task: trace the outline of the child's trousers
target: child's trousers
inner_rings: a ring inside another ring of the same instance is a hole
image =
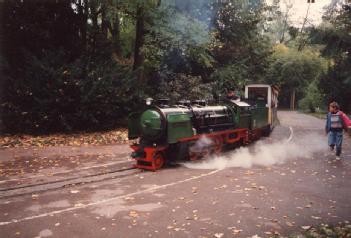
[[[340,156],[342,148],[343,134],[343,132],[341,131],[330,131],[328,135],[328,142],[329,146],[333,147],[336,146],[336,156]]]

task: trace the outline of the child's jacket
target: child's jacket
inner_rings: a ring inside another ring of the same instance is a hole
[[[325,129],[327,133],[328,132],[332,130],[334,131],[345,129],[347,132],[348,126],[346,120],[345,122],[345,117],[348,117],[341,111],[336,112],[338,113],[333,113],[329,112],[327,115],[326,125]]]

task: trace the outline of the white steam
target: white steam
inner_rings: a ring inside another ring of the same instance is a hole
[[[214,142],[209,138],[205,136],[201,136],[199,140],[192,146],[189,149],[191,153],[200,153],[204,151],[206,149],[212,146]]]
[[[195,169],[221,169],[233,167],[238,167],[249,168],[255,165],[262,166],[270,166],[276,164],[281,164],[290,159],[311,157],[316,152],[324,151],[327,147],[325,138],[318,134],[310,134],[310,135],[298,138],[295,138],[295,141],[284,141],[270,142],[267,140],[258,142],[251,146],[245,147],[241,147],[221,156],[216,156],[203,160],[202,162],[196,163],[191,162],[183,164],[185,167]],[[201,139],[200,145],[204,144],[204,139]]]

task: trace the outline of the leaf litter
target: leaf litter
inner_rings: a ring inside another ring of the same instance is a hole
[[[27,147],[36,147],[59,146],[71,146],[94,145],[106,145],[120,143],[118,144],[123,144],[128,143],[128,133],[126,128],[121,128],[110,131],[104,132],[83,133],[65,134],[56,134],[35,136],[33,135],[0,135],[0,149],[10,148]]]

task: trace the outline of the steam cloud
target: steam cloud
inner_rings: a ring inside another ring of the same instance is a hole
[[[326,138],[316,133],[301,137],[296,137],[294,141],[279,141],[271,143],[267,140],[263,141],[259,141],[252,146],[246,147],[241,147],[221,156],[214,156],[197,163],[190,162],[188,163],[184,163],[183,166],[193,169],[221,169],[235,167],[250,168],[255,165],[262,166],[270,166],[276,164],[281,164],[285,162],[289,159],[311,157],[316,152],[326,151]],[[201,139],[194,145],[198,147],[202,145],[208,145],[208,138]]]
[[[190,152],[199,153],[207,147],[213,145],[213,141],[209,138],[205,136],[201,136],[199,140],[192,146],[189,148]]]

